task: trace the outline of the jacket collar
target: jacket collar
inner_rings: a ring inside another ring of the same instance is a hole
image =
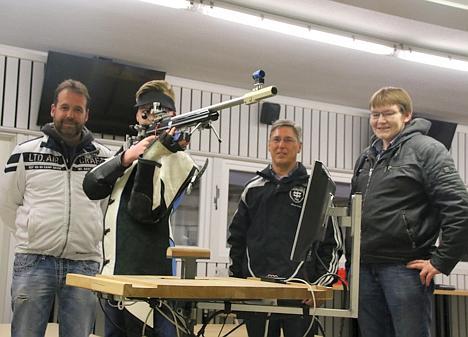
[[[408,122],[407,124],[401,132],[390,142],[390,146],[384,151],[382,151],[382,140],[373,135],[371,139],[371,145],[370,150],[375,154],[380,154],[393,148],[404,142],[409,139],[419,134],[425,135],[428,133],[431,126],[431,122],[425,119],[421,118],[415,118]]]
[[[96,148],[93,143],[94,137],[92,133],[85,127],[84,127],[82,131],[82,135],[80,143],[75,146],[68,146],[60,135],[56,130],[52,122],[43,126],[41,130],[47,137],[45,141],[41,143],[41,146],[49,148],[60,153],[66,157],[72,157],[72,159],[78,154],[85,152],[92,152],[96,150]]]
[[[301,162],[297,162],[297,166],[295,169],[290,172],[288,176],[281,179],[281,181],[286,183],[294,180],[299,179],[307,178],[308,176],[307,170]],[[278,179],[272,170],[271,165],[270,163],[266,168],[261,171],[258,171],[257,174],[258,175],[270,181],[279,181]]]

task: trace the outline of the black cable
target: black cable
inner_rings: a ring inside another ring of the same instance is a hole
[[[343,307],[347,308],[348,289],[347,282],[340,275],[332,273],[327,273],[330,275],[334,277],[334,283],[338,280],[340,280],[343,287],[343,298],[342,296]],[[340,326],[339,331],[339,336],[341,337],[343,333],[345,319],[341,318]],[[323,262],[316,252],[316,256],[317,258],[324,268],[326,268]],[[325,274],[321,276],[325,276],[328,274]]]
[[[224,320],[220,330],[218,334],[218,337],[220,337],[222,331],[224,327],[227,320],[227,313],[224,318]]]
[[[243,321],[243,322],[239,324],[232,329],[224,335],[223,336],[223,337],[227,337],[228,336],[243,325],[245,324],[245,321]]]
[[[202,326],[196,336],[197,337],[204,336],[204,333],[206,328],[210,321],[220,314],[225,313],[227,314],[228,313],[224,311],[226,310],[218,310],[209,316],[208,317],[206,321]]]
[[[196,336],[197,337],[204,336],[205,330],[210,321],[214,319],[217,316],[224,313],[226,314],[230,313],[224,310],[219,310],[217,311],[216,311],[207,318],[205,323],[204,323],[199,331]],[[243,325],[245,324],[245,321],[244,321],[229,331],[224,335],[221,337],[226,337],[228,336]],[[222,331],[227,319],[227,315],[224,320],[223,324],[218,335],[218,337],[220,337]]]

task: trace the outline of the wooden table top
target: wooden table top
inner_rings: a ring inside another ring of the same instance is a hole
[[[192,279],[181,279],[176,277],[166,276],[115,275],[103,275],[89,276],[77,274],[67,274],[66,284],[98,292],[126,298],[150,298],[175,299],[222,300],[292,299],[301,300],[312,297],[308,286],[299,283],[289,284],[274,283],[251,279],[244,279],[225,277],[211,277]],[[327,300],[332,298],[332,290],[313,286],[314,293],[316,300]]]
[[[439,295],[458,296],[468,296],[468,290],[461,290],[457,289],[453,290],[437,289],[435,289],[434,292],[435,295]]]

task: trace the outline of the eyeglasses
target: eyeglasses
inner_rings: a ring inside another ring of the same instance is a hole
[[[370,114],[370,118],[374,120],[378,120],[381,115],[383,117],[381,118],[387,119],[392,117],[398,113],[398,111],[392,110],[387,110],[385,111],[380,112],[372,111]]]
[[[291,144],[297,142],[297,140],[295,138],[291,137],[283,137],[285,138],[278,137],[274,137],[270,139],[270,143],[271,142],[275,144],[279,144],[282,141],[287,144]]]

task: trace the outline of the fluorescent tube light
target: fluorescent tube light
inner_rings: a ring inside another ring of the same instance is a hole
[[[468,5],[467,1],[456,1],[438,0],[426,0],[426,1],[434,3],[451,7],[466,10],[468,10]]]
[[[319,42],[371,53],[385,55],[392,55],[394,52],[394,48],[385,45],[357,39],[351,36],[346,36],[322,31],[303,26],[296,25],[270,19],[264,18],[259,15],[248,14],[233,10],[217,7],[201,6],[198,10],[203,14],[213,17],[229,21],[262,29]]]
[[[438,56],[427,53],[414,51],[390,46],[390,42],[387,44],[379,43],[363,40],[356,38],[350,33],[345,33],[341,34],[337,33],[324,31],[299,24],[293,24],[267,18],[259,14],[251,14],[237,10],[203,4],[198,2],[192,5],[190,1],[182,0],[139,0],[154,4],[173,8],[186,9],[190,8],[194,11],[212,17],[236,23],[300,38],[375,54],[396,56],[401,59],[446,68],[463,71],[468,71],[468,61],[454,59],[450,57]],[[434,2],[448,4],[454,1],[438,0],[425,0]],[[456,2],[458,9],[464,6]]]
[[[399,58],[414,62],[435,66],[456,70],[463,71],[468,71],[468,61],[459,60],[446,56],[446,57],[434,55],[426,53],[409,50],[399,50],[394,54]]]
[[[190,1],[182,0],[139,0],[141,1],[157,5],[162,6],[179,9],[186,9],[191,7]]]

